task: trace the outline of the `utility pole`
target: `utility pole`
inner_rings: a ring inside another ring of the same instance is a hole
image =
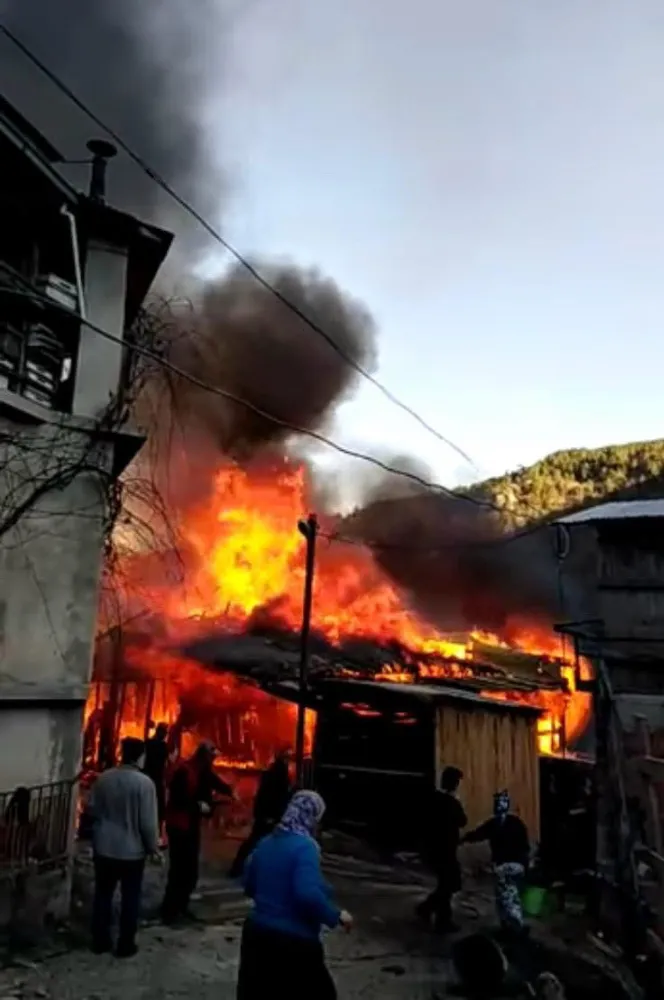
[[[296,738],[296,776],[298,788],[304,786],[304,768],[306,700],[309,659],[309,645],[315,559],[316,540],[318,532],[318,523],[315,515],[311,514],[306,521],[300,521],[297,527],[306,540],[306,554],[303,611],[301,631],[298,696],[298,704]]]

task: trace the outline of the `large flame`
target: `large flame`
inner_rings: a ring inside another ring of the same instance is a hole
[[[185,582],[177,585],[155,569],[154,556],[135,551],[123,557],[124,603],[130,608],[138,593],[163,624],[162,648],[176,640],[203,634],[211,625],[242,633],[249,624],[264,623],[298,631],[302,615],[305,543],[297,524],[307,515],[308,486],[305,467],[282,460],[279,466],[248,471],[232,465],[221,468],[206,499],[187,511],[178,527],[183,543],[180,550]],[[485,691],[492,697],[528,701],[543,708],[546,713],[540,721],[540,748],[544,753],[556,752],[564,741],[572,741],[582,733],[590,712],[588,696],[576,690],[574,663],[561,647],[561,639],[541,624],[512,621],[502,637],[472,631],[465,642],[451,641],[408,608],[403,595],[378,566],[368,548],[334,542],[324,532],[318,542],[311,627],[333,643],[354,638],[370,639],[382,645],[398,643],[412,654],[413,673],[404,674],[402,666],[385,670],[381,676],[394,680],[412,680],[418,677],[471,675],[480,656],[485,660],[487,648],[518,650],[561,662],[564,685],[560,691]],[[226,703],[229,693],[221,681],[217,694],[207,690],[216,680],[190,664],[182,664],[179,691],[185,686],[184,673],[190,678],[189,686],[206,685],[206,698]],[[148,656],[146,650],[129,651],[129,658],[144,668],[165,656],[156,638]],[[161,717],[172,720],[173,710],[160,705]],[[176,676],[179,668],[171,662],[169,676]],[[439,658],[432,667],[431,656]]]

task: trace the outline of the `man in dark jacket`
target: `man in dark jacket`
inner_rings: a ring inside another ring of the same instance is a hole
[[[289,748],[284,748],[277,753],[273,762],[261,776],[253,807],[253,825],[249,836],[242,844],[234,860],[229,873],[232,878],[239,877],[242,873],[246,860],[262,838],[271,832],[280,820],[291,797],[291,786],[289,768],[291,753]]]
[[[166,770],[169,754],[167,738],[168,734],[168,724],[161,722],[157,725],[154,735],[146,741],[144,772],[154,783],[157,796],[159,824],[159,829],[161,834],[165,814]]]
[[[494,815],[477,829],[466,834],[463,838],[462,843],[489,842],[495,880],[496,905],[501,926],[504,930],[520,930],[523,926],[523,913],[520,896],[520,885],[529,866],[530,850],[528,832],[524,822],[510,811],[511,805],[508,792],[504,790],[494,794]]]
[[[457,767],[445,767],[441,777],[440,790],[435,792],[425,834],[424,845],[424,860],[436,875],[437,883],[436,888],[419,906],[417,910],[419,916],[428,922],[434,916],[437,929],[447,933],[454,929],[452,921],[452,897],[461,889],[461,873],[457,854],[461,831],[467,824],[466,814],[457,796],[463,774]]]
[[[209,741],[203,741],[192,758],[181,763],[176,769],[171,779],[165,817],[169,851],[169,866],[166,890],[162,906],[162,918],[165,923],[172,923],[189,915],[189,902],[198,880],[202,817],[211,815],[215,795],[235,798],[234,790],[215,773],[213,766],[216,750]]]

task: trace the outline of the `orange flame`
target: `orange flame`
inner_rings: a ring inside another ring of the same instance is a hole
[[[126,583],[125,603],[131,608],[138,593],[162,622],[169,639],[195,636],[212,623],[240,633],[253,620],[297,631],[301,625],[305,545],[297,524],[307,513],[307,483],[305,467],[284,461],[278,468],[248,471],[234,466],[223,467],[216,475],[208,498],[186,513],[178,527],[183,541],[181,556],[187,585],[175,585],[156,570],[152,555],[133,551],[122,558],[122,576]],[[492,697],[524,700],[541,706],[547,714],[540,720],[540,747],[543,752],[555,752],[565,742],[581,735],[590,713],[589,696],[577,691],[572,658],[561,654],[560,637],[533,623],[510,623],[508,640],[473,632],[467,642],[451,641],[406,606],[403,595],[375,562],[369,548],[332,543],[322,537],[318,543],[311,627],[334,643],[353,638],[367,638],[382,644],[397,643],[411,653],[417,677],[471,676],[478,659],[473,652],[475,646],[517,650],[540,655],[547,661],[564,659],[563,674],[568,690],[524,692],[485,691]],[[149,666],[150,655],[161,658],[158,642],[151,651],[129,651],[129,657],[142,667]],[[194,686],[218,682],[189,663],[186,668]],[[401,675],[397,669],[382,674],[392,680],[413,680],[413,674]],[[228,694],[220,688],[209,697],[222,703]],[[164,707],[155,717],[170,719],[174,713]],[[440,658],[436,665],[417,661],[424,656]]]

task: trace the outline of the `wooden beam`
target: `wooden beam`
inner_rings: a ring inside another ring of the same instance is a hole
[[[644,779],[646,795],[650,814],[647,818],[647,828],[652,849],[660,856],[664,853],[659,795],[652,782],[664,781],[664,760],[652,756],[651,737],[648,720],[643,716],[638,716],[636,721],[641,736],[644,756],[642,760],[640,769]],[[660,903],[660,915],[663,910]]]
[[[651,929],[647,929],[647,939],[654,953],[664,962],[664,942],[660,936]]]
[[[650,756],[644,756],[633,758],[631,762],[641,775],[651,781],[664,782],[664,759]]]
[[[662,886],[662,890],[664,893],[664,857],[656,851],[649,848],[643,852],[650,863],[657,873],[660,882]]]

